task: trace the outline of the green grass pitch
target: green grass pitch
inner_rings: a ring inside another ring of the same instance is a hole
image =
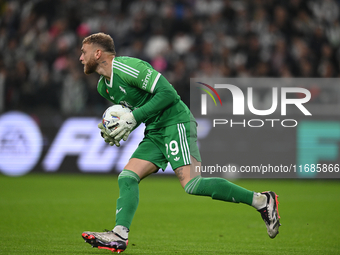
[[[280,234],[273,240],[269,238],[259,213],[254,209],[246,205],[215,201],[207,197],[197,197],[188,195],[184,192],[176,178],[171,176],[152,176],[140,182],[140,204],[131,227],[128,249],[122,254],[257,254],[340,254],[340,181],[312,180],[236,180],[237,184],[255,191],[273,190],[279,194],[281,223]],[[31,174],[26,176],[13,178],[0,175],[0,231],[1,237],[0,254],[113,254],[109,251],[94,249],[83,241],[81,234],[84,230],[99,231],[113,228],[114,223],[116,199],[118,195],[117,176],[111,175],[41,175]]]

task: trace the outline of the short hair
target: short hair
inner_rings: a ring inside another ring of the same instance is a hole
[[[93,34],[85,38],[84,39],[82,43],[85,44],[85,43],[90,44],[96,44],[102,47],[104,51],[111,53],[115,55],[116,55],[115,46],[114,47],[114,42],[110,35],[105,34],[101,32],[99,33]]]

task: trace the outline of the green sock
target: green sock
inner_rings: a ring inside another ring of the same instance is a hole
[[[252,205],[253,196],[254,192],[245,189],[222,178],[202,178],[201,176],[197,176],[188,182],[185,186],[185,191],[189,194],[199,195],[204,196],[210,196],[214,199],[238,203],[244,203],[250,205]]]
[[[139,185],[140,179],[138,175],[132,171],[124,169],[118,176],[118,180],[120,195],[117,200],[116,211],[116,226],[119,225],[123,226],[129,229],[133,218],[138,206],[139,200]]]

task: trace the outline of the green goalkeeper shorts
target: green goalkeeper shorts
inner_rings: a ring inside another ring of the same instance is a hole
[[[165,170],[169,161],[173,170],[174,170],[182,166],[191,164],[190,155],[200,162],[201,158],[197,144],[197,126],[196,122],[192,121],[191,122],[181,123],[157,129],[153,129],[145,131],[145,137],[131,157],[132,158],[137,158],[151,162],[161,169]]]

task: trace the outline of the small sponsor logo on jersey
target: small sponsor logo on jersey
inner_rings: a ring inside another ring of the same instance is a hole
[[[123,87],[119,86],[120,90],[125,94],[127,94],[125,89]]]
[[[143,81],[142,89],[146,89],[147,86],[150,78],[153,71],[150,69],[147,70],[148,72],[144,80],[145,81],[141,80]]]
[[[177,161],[181,158],[179,157],[175,157],[174,160]]]
[[[112,96],[110,96],[110,99],[114,101],[114,97]]]
[[[122,209],[121,207],[119,210],[117,208],[116,212],[116,216]]]

